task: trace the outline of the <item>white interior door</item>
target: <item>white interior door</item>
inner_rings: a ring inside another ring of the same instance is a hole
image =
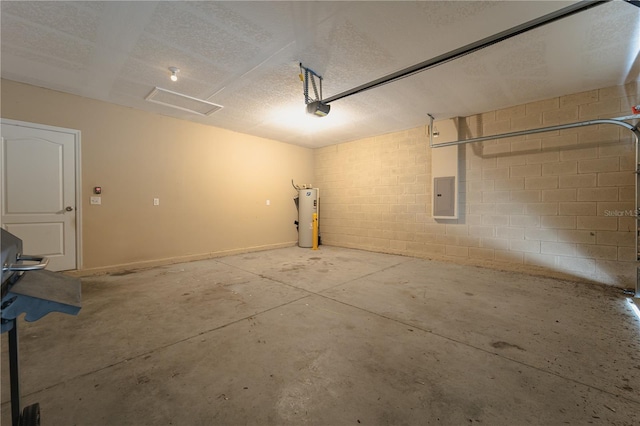
[[[50,260],[48,269],[55,271],[77,269],[77,245],[76,235],[77,225],[76,202],[76,160],[79,132],[66,129],[58,129],[47,126],[40,126],[29,123],[9,124],[3,120],[1,128],[2,146],[0,151],[2,171],[0,190],[2,227],[23,240],[23,254],[47,256]]]

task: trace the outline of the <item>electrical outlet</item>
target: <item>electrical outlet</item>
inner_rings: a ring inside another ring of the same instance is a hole
[[[269,206],[270,204],[270,200],[267,199],[266,201],[266,205]]]
[[[90,204],[93,205],[101,205],[101,197],[97,196],[95,197],[91,197],[90,200]]]
[[[155,206],[159,206],[160,203],[159,198],[154,198],[153,201],[153,205]]]

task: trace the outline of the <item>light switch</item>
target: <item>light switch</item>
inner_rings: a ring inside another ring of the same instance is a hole
[[[266,205],[269,206],[270,204],[270,200],[267,199],[266,201]]]
[[[153,205],[155,206],[159,206],[159,198],[154,198],[153,201]]]
[[[101,197],[97,196],[92,196],[90,199],[90,204],[93,205],[101,205]]]

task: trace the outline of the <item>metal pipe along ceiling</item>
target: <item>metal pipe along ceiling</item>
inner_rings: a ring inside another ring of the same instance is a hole
[[[587,121],[564,124],[546,127],[506,133],[494,135],[483,136],[474,138],[435,144],[433,142],[433,134],[432,130],[434,117],[428,113],[430,120],[429,143],[431,148],[435,148],[479,142],[490,140],[506,138],[566,129],[603,124],[609,124],[621,126],[631,131],[634,135],[637,143],[640,138],[640,130],[636,127],[622,120],[640,119],[640,115],[608,119],[596,119]]]
[[[375,88],[429,69],[477,51],[494,44],[536,28],[602,4],[609,2],[610,0],[598,1],[584,0],[564,8],[514,27],[438,56],[372,81],[333,96],[327,98],[321,101],[325,104],[371,89]]]

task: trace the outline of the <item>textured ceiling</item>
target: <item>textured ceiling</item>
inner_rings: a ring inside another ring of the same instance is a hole
[[[532,101],[638,80],[637,54],[640,48],[640,8],[618,0],[596,7],[497,44],[422,73],[332,103],[330,116],[322,118],[305,115],[302,82],[298,79],[299,61],[324,77],[323,95],[326,98],[575,3],[554,1],[462,1],[218,2],[166,1],[111,2],[0,2],[1,26],[1,74],[4,78],[307,147],[317,147],[424,125],[430,112],[436,119],[468,115]],[[157,87],[224,106],[208,117],[144,100]],[[178,82],[169,81],[169,66],[179,67]]]

